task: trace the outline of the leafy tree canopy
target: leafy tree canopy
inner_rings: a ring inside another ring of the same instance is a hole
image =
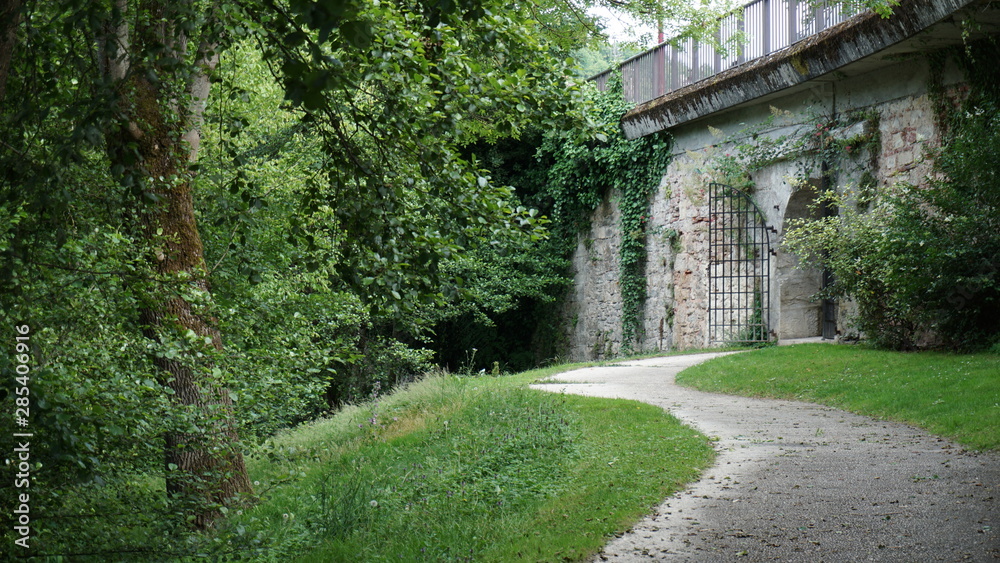
[[[36,473],[39,510],[71,518],[38,522],[37,531],[49,538],[42,553],[61,553],[90,536],[105,549],[163,548],[161,526],[210,526],[240,494],[249,490],[233,428],[260,434],[316,413],[325,386],[365,349],[364,334],[380,316],[407,323],[405,313],[457,294],[457,284],[442,275],[442,262],[479,244],[523,245],[540,236],[541,219],[458,149],[472,138],[518,134],[531,121],[567,127],[579,119],[566,61],[544,42],[527,10],[493,2],[100,2],[4,2],[1,61],[0,268],[3,335],[23,324],[31,327],[33,423],[47,429],[31,451],[47,470]],[[169,494],[146,506],[154,515],[116,505],[105,483],[127,491],[138,475],[166,475]],[[269,66],[243,83],[227,79],[218,61],[231,49]],[[272,112],[253,140],[234,136],[263,110]],[[1,364],[8,407],[13,404],[10,355]],[[121,528],[149,530],[154,542],[114,535]],[[71,519],[78,510],[117,514],[102,521]],[[389,341],[384,347],[406,361],[418,361]]]

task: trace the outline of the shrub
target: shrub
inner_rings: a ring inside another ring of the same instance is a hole
[[[811,262],[832,270],[836,278],[828,297],[851,297],[858,303],[857,327],[878,345],[901,350],[931,343],[966,349],[986,347],[1000,338],[1000,146],[1000,109],[994,100],[973,98],[953,117],[947,140],[935,159],[938,174],[925,188],[902,184],[889,188],[867,214],[850,208],[835,194],[827,194],[827,198],[842,209],[840,217],[796,221],[786,234],[786,247]]]

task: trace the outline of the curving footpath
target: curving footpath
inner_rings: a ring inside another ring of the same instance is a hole
[[[721,354],[699,354],[638,360],[562,373],[533,388],[592,396],[633,399],[660,406],[716,441],[717,460],[692,487],[671,497],[627,533],[611,541],[593,561],[698,561],[865,562],[1000,561],[1000,455],[965,452],[960,446],[920,430],[808,403],[739,397],[700,392],[675,385],[674,378],[680,370]]]

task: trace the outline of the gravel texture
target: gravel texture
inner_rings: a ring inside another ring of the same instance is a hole
[[[720,354],[700,354],[638,360],[562,373],[535,388],[591,396],[634,399],[662,407],[716,441],[717,460],[692,487],[669,498],[623,536],[613,539],[595,561],[700,561],[865,562],[1000,561],[1000,454],[969,452],[947,440],[901,424],[881,421],[814,404],[713,394],[676,386],[673,379],[680,370]]]

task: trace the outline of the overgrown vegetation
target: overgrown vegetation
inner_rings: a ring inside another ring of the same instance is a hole
[[[999,450],[1000,444],[1000,381],[997,377],[1000,355],[995,353],[961,354],[928,351],[916,353],[881,350],[855,345],[808,344],[784,347],[776,347],[717,358],[685,370],[678,375],[677,382],[705,391],[816,402],[865,415],[913,424],[936,434],[949,437],[970,448],[981,450]]]
[[[377,384],[388,387],[428,370],[427,328],[463,300],[503,304],[505,286],[483,297],[463,289],[461,256],[489,249],[509,256],[542,237],[544,221],[460,149],[476,139],[516,135],[529,124],[574,130],[579,115],[573,71],[528,13],[533,6],[483,3],[389,2],[81,2],[4,2],[0,30],[0,334],[12,347],[16,327],[27,326],[30,382],[17,384],[12,353],[0,354],[0,400],[13,414],[17,390],[30,392],[31,466],[32,554],[140,558],[150,551],[179,556],[197,552],[184,538],[194,528],[208,528],[253,497],[242,453],[271,434],[367,394]],[[9,518],[16,506],[15,463],[0,469],[0,507]],[[14,437],[6,431],[0,444],[12,456]],[[14,546],[7,526],[5,548]]]
[[[527,201],[549,214],[553,221],[551,229],[558,246],[543,248],[547,252],[554,251],[568,258],[575,247],[578,233],[589,227],[590,215],[606,197],[615,196],[620,213],[619,284],[622,295],[622,353],[631,353],[641,337],[646,281],[644,272],[650,197],[658,189],[670,157],[670,138],[663,133],[627,141],[619,127],[619,118],[631,107],[623,98],[620,77],[616,76],[610,80],[607,92],[593,92],[592,107],[586,117],[596,130],[594,137],[582,137],[574,131],[551,131],[533,137],[537,145],[531,160],[525,158],[525,147],[520,144],[508,145],[499,151],[494,148],[489,153],[499,170],[509,170],[513,181],[521,188]]]
[[[877,345],[904,350],[920,346],[945,346],[958,349],[980,349],[1000,345],[1000,141],[1000,92],[996,86],[1000,77],[995,66],[980,64],[999,55],[997,44],[987,39],[951,53],[966,68],[971,88],[966,98],[939,111],[940,125],[945,131],[941,147],[932,153],[936,173],[923,187],[896,183],[857,207],[846,195],[826,194],[827,202],[840,208],[840,216],[796,223],[786,234],[786,247],[812,264],[831,270],[836,280],[825,296],[854,299],[858,307],[856,326]]]

